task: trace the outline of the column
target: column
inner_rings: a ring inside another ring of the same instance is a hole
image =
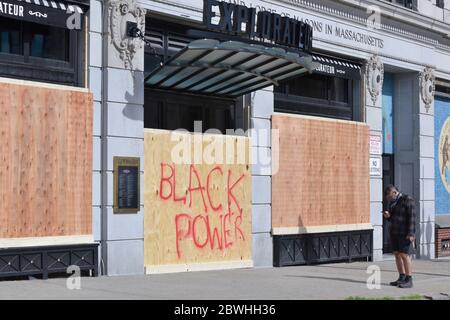
[[[271,127],[271,118],[274,108],[274,102],[273,87],[266,89],[257,91],[251,94],[251,109],[250,121],[251,125],[252,163],[252,212],[253,262],[255,267],[266,267],[273,266],[273,243],[271,233],[271,181],[272,169]]]
[[[435,179],[434,160],[434,77],[432,69],[427,68],[419,74],[415,72],[397,74],[395,78],[396,85],[395,89],[394,104],[395,121],[394,125],[395,147],[395,181],[401,191],[414,197],[416,204],[416,219],[417,257],[424,258],[434,258],[434,206],[435,192],[434,185]]]
[[[378,56],[373,56],[367,61],[365,72],[365,122],[369,125],[370,131],[370,135],[381,137],[382,133],[382,91],[384,72],[384,66]],[[380,174],[371,174],[370,179],[370,210],[371,222],[373,226],[373,261],[378,261],[382,260],[383,236],[382,202],[383,200],[382,165],[381,155],[372,153],[369,159],[378,159],[380,166]]]
[[[434,126],[434,103],[435,81],[434,70],[427,67],[419,74],[418,81],[419,92],[420,94],[418,116],[418,126],[417,130],[419,137],[418,141],[419,143],[418,157],[419,167],[419,180],[420,190],[417,211],[417,219],[418,221],[416,234],[418,238],[418,251],[420,258],[431,259],[435,259],[435,154],[434,141],[435,137]]]
[[[143,166],[143,127],[144,81],[143,77],[144,63],[144,45],[141,39],[129,37],[123,27],[127,21],[135,22],[140,30],[145,31],[145,11],[138,6],[134,0],[113,0],[105,2],[104,15],[104,35],[103,39],[104,57],[103,61],[102,146],[102,252],[108,275],[131,274],[144,274],[143,251]],[[113,156],[124,156],[137,157],[141,158],[140,209],[139,213],[117,214],[113,212]]]
[[[92,185],[92,228],[94,241],[100,242],[101,238],[101,166],[102,107],[102,24],[103,18],[102,9],[102,2],[95,0],[91,0],[89,12],[89,31],[88,35],[89,39],[88,52],[89,52],[88,61],[88,76],[89,88],[93,95],[93,162]],[[101,260],[101,244],[99,250],[99,263]]]

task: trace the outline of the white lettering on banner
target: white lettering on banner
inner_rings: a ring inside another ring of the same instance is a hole
[[[15,4],[6,3],[4,2],[0,2],[0,13],[9,15],[23,17],[23,6]]]
[[[335,27],[335,36],[346,39],[372,46],[379,48],[383,48],[384,45],[383,40],[369,35],[358,32],[355,32],[351,30],[337,27]]]
[[[31,9],[29,12],[30,15],[33,15],[39,18],[47,18],[47,14],[44,14],[37,11],[35,12],[34,13]]]
[[[320,64],[319,64],[317,68],[314,70],[330,74],[335,74],[335,68],[331,66]]]
[[[229,0],[225,2],[228,2],[243,5],[251,8],[255,8],[259,11],[267,11],[280,14],[282,16],[289,17],[303,22],[308,24],[313,28],[314,32],[313,31],[314,38],[317,38],[317,34],[321,34],[330,37],[348,40],[354,42],[374,48],[379,49],[384,49],[384,40],[365,32],[362,29],[357,31],[350,28],[334,25],[333,22],[326,20],[323,21],[319,18],[315,19],[298,16],[295,12],[291,13],[278,10],[276,8],[272,8],[253,3],[240,0]]]

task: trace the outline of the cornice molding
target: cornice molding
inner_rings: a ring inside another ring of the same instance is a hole
[[[352,22],[366,27],[368,19],[364,16],[350,13],[343,10],[335,9],[322,4],[314,3],[313,0],[261,0],[261,2],[272,3],[278,2],[296,7],[302,7],[323,14]],[[398,20],[398,14],[395,14],[397,11],[409,16],[413,19],[417,16],[425,17],[413,11],[406,9],[394,4],[384,3],[380,1],[368,0],[336,0],[344,4],[350,5],[354,7],[365,8],[369,5],[379,5],[380,8],[385,9],[390,9],[393,18]],[[442,43],[434,39],[386,24],[381,24],[380,30],[396,35],[402,35],[412,40],[424,42],[442,50],[449,51],[450,53],[450,46]],[[176,7],[190,10],[195,12],[202,13],[202,9],[193,6],[182,4],[172,0],[152,0],[148,1],[142,0],[138,0],[144,7],[147,2],[154,2]],[[448,34],[450,34],[450,26],[446,25]],[[418,24],[419,28],[425,25]],[[395,6],[394,10],[389,6]],[[381,13],[386,15],[386,11]],[[429,24],[430,18],[427,18]],[[436,22],[434,19],[432,23]]]
[[[324,14],[326,14],[345,20],[365,26],[368,24],[368,19],[363,16],[347,12],[343,10],[331,8],[325,5],[312,2],[312,0],[269,0],[272,2],[279,2],[295,6],[303,7]],[[450,46],[441,43],[437,40],[402,29],[385,24],[380,24],[380,29],[398,35],[400,34],[413,40],[425,42],[444,50],[450,51]],[[340,2],[350,4],[358,3],[358,7],[365,8],[369,5],[377,4],[378,5],[381,1],[358,0],[360,1],[352,0],[339,0]],[[388,6],[391,4],[385,4],[381,2],[382,6]],[[411,11],[411,10],[400,8],[404,11]],[[450,26],[447,27],[449,34],[450,32]],[[366,1],[367,5],[361,3]],[[395,7],[399,7],[396,4]],[[267,2],[267,1],[261,0]]]
[[[367,26],[368,19],[360,15],[349,13],[343,10],[336,9],[320,4],[318,4],[308,0],[271,0],[273,1],[277,1],[295,6],[299,6],[307,8],[322,13],[336,17],[362,25]],[[381,30],[387,31],[393,33],[397,35],[402,35],[414,40],[422,41],[435,46],[438,46],[447,50],[450,51],[450,46],[443,44],[436,40],[402,29],[386,24],[382,23],[380,26]],[[366,8],[370,4],[374,3],[369,3],[366,5],[362,5],[360,1],[353,1],[339,0],[344,3],[351,4],[356,2],[360,4],[359,7]],[[450,34],[450,25],[448,28]]]
[[[395,3],[385,2],[378,0],[337,0],[338,2],[349,5],[362,8],[366,8],[370,5],[375,5],[381,8],[384,15],[395,19],[399,21],[404,22],[413,25],[448,36],[450,35],[450,24],[448,24],[443,21],[434,19],[417,11],[412,10],[404,7]]]

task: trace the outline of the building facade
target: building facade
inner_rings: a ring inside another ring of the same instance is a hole
[[[1,276],[23,276],[40,274],[45,278],[52,273],[66,272],[69,266],[74,265],[80,271],[98,272],[98,244],[93,240],[91,203],[92,185],[92,95],[88,88],[87,53],[89,46],[87,39],[87,18],[90,2],[26,1],[2,1],[0,10],[1,38],[0,48],[1,126],[3,141],[0,153],[2,158],[0,170],[1,198],[1,246],[0,269]]]
[[[85,109],[87,119],[92,114],[92,130],[81,136],[89,139],[92,152],[86,154],[85,164],[91,165],[86,196],[83,209],[73,209],[89,218],[74,218],[72,226],[85,220],[88,226],[75,244],[98,244],[98,266],[102,275],[155,273],[245,267],[264,267],[359,259],[381,260],[389,251],[389,224],[382,219],[384,185],[393,183],[416,200],[416,258],[430,259],[447,254],[449,246],[450,158],[448,143],[450,108],[450,1],[385,1],[365,0],[313,1],[291,0],[226,1],[92,0],[83,5],[73,2],[83,10],[83,29],[76,31],[81,42],[76,78],[69,85],[90,92],[92,113]],[[60,226],[47,233],[5,234],[4,238],[30,237],[47,239],[64,233],[70,227]],[[9,72],[6,62],[0,66],[5,83],[14,82],[11,77],[35,81],[33,74]],[[2,52],[13,49],[12,42],[2,39]],[[31,216],[35,209],[31,206],[22,209],[25,215]],[[66,198],[57,193],[55,202],[64,204]],[[2,197],[11,197],[16,191],[3,191]],[[43,217],[33,230],[43,230]],[[213,155],[214,161],[205,163],[205,154]],[[70,245],[56,239],[53,245]],[[81,235],[77,228],[68,236]],[[216,161],[221,152],[227,160]],[[23,242],[18,241],[15,248],[23,248]],[[203,150],[198,160],[196,148]]]
[[[286,123],[282,115],[302,114],[368,124],[370,142],[367,156],[371,163],[365,176],[368,180],[367,199],[361,198],[362,207],[349,206],[350,210],[359,210],[362,215],[353,217],[338,216],[338,211],[348,207],[336,208],[336,212],[329,206],[322,222],[311,219],[305,224],[277,225],[283,218],[284,212],[303,212],[298,203],[288,208],[281,206],[289,198],[281,198],[284,174],[291,175],[290,171],[278,172],[279,178],[272,171],[272,164],[251,163],[251,264],[255,266],[270,266],[281,263],[277,259],[286,254],[280,246],[294,251],[306,244],[294,245],[287,240],[288,236],[313,233],[325,234],[371,230],[372,240],[367,239],[374,260],[382,260],[383,252],[389,252],[389,242],[386,224],[380,214],[383,208],[383,185],[393,182],[417,200],[417,238],[418,258],[435,258],[435,223],[438,215],[448,213],[444,210],[438,213],[436,207],[437,174],[434,168],[439,158],[435,146],[439,129],[435,125],[435,91],[446,102],[445,89],[449,80],[448,3],[440,7],[428,1],[413,3],[389,3],[385,1],[319,1],[245,1],[232,3],[301,20],[313,26],[313,53],[322,66],[315,73],[323,75],[327,73],[342,81],[329,80],[327,90],[336,90],[338,103],[331,98],[322,96],[317,87],[323,85],[323,78],[313,76],[297,84],[293,82],[256,91],[241,98],[232,128],[272,129],[276,127],[275,121]],[[139,157],[144,161],[148,154],[142,128],[174,129],[180,127],[193,131],[193,123],[184,124],[179,120],[168,123],[151,116],[150,108],[167,108],[174,101],[186,100],[184,107],[205,103],[199,97],[183,96],[183,91],[163,88],[153,88],[143,81],[157,64],[170,58],[198,37],[198,33],[204,20],[204,1],[188,2],[141,1],[134,5],[146,10],[145,17],[146,37],[149,43],[135,52],[133,73],[119,59],[120,67],[111,62],[109,56],[118,52],[107,37],[112,30],[108,24],[103,26],[103,59],[102,123],[109,131],[103,132],[96,143],[98,164],[95,174],[99,181],[94,192],[97,238],[102,240],[102,256],[109,268],[108,274],[144,272],[146,229],[158,226],[147,226],[145,216],[152,206],[164,211],[152,201],[148,202],[137,215],[125,216],[112,214],[110,197],[111,193],[111,157],[115,155],[127,155]],[[264,155],[272,156],[272,136],[251,136],[252,156]],[[337,69],[341,62],[359,69],[355,74]],[[191,270],[197,267],[183,260],[181,270]],[[125,252],[132,254],[134,263],[122,258]],[[153,238],[153,242],[178,242],[164,238]],[[232,264],[199,264],[212,267],[225,267]],[[171,112],[185,115],[178,105]],[[226,128],[226,124],[214,122],[216,128]],[[205,116],[196,114],[192,119],[205,120]],[[334,107],[321,108],[325,100]],[[443,194],[443,202],[448,203],[448,194]],[[348,191],[341,196],[348,197],[352,192]],[[127,118],[125,110],[133,111]],[[140,190],[148,188],[144,182]],[[148,268],[157,271],[165,268]],[[436,80],[443,85],[436,87]],[[286,149],[278,151],[281,156]],[[168,270],[179,270],[168,266]],[[169,266],[175,261],[169,259]]]

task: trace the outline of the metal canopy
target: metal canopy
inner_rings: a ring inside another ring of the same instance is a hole
[[[297,52],[290,52],[281,48],[267,47],[261,45],[232,41],[221,42],[209,39],[194,40],[168,61],[155,69],[146,77],[145,82],[147,86],[155,88],[177,90],[193,93],[213,95],[217,96],[236,97],[272,85],[278,85],[279,82],[313,70],[317,63],[313,62],[311,56]]]

